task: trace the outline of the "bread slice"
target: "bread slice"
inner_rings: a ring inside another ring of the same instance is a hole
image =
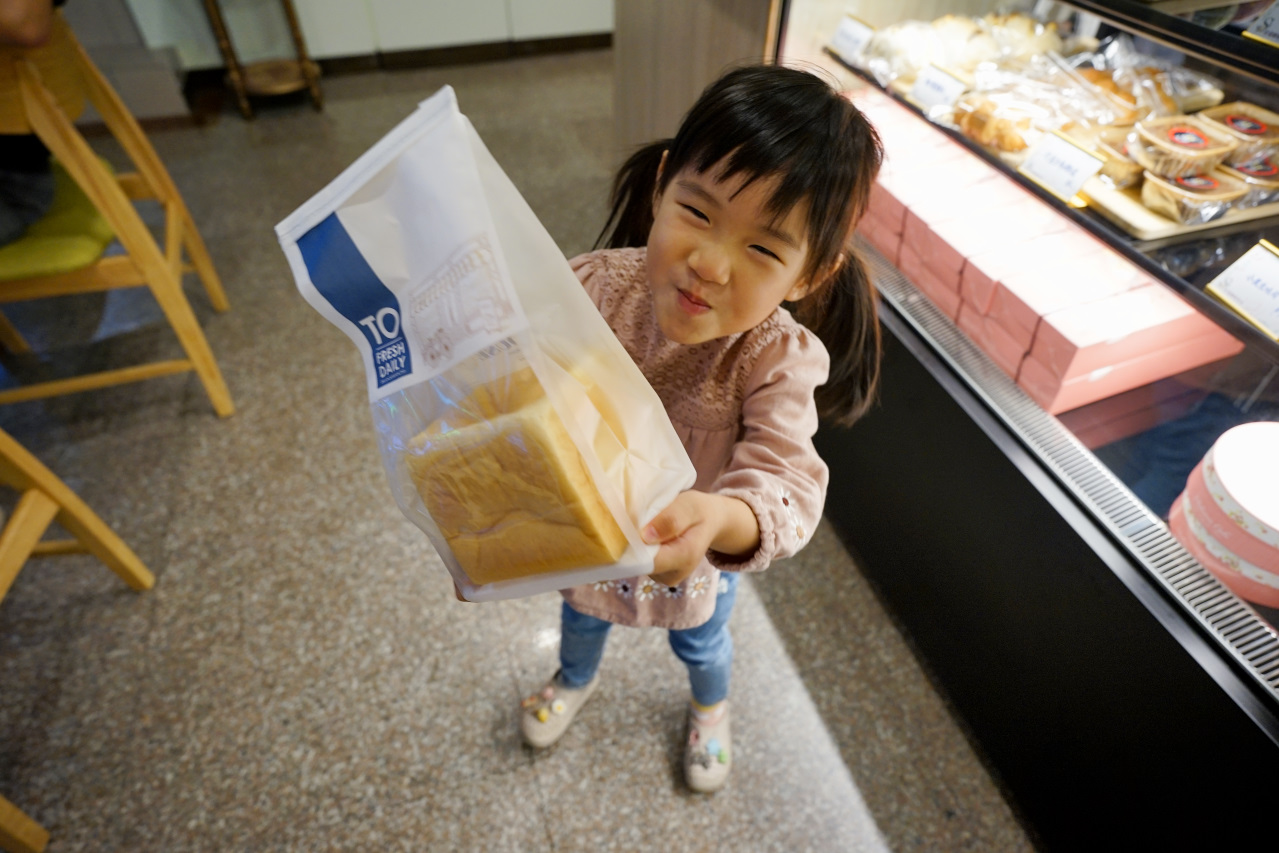
[[[616,562],[627,546],[626,538],[602,499],[581,456],[536,377],[527,368],[477,390],[457,407],[457,413],[436,421],[410,442],[406,456],[407,468],[427,508],[469,579],[479,584]]]

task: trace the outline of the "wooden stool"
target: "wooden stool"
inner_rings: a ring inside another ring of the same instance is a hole
[[[205,246],[176,187],[139,125],[72,35],[60,15],[56,16],[51,41],[44,47],[27,51],[0,49],[0,133],[36,133],[106,222],[124,248],[126,254],[98,259],[70,272],[55,265],[45,269],[0,264],[0,303],[145,285],[150,289],[182,345],[186,358],[94,373],[0,392],[0,404],[43,398],[194,370],[218,415],[226,417],[235,412],[231,397],[211,350],[181,287],[182,274],[196,271],[215,310],[227,311],[229,304]],[[103,164],[71,122],[87,97],[138,171],[114,176]],[[141,199],[156,199],[164,209],[163,245],[159,245],[132,203]],[[8,321],[0,321],[0,343],[22,352],[26,343]],[[24,237],[2,250],[6,255],[30,257],[23,243],[39,233],[39,222]]]
[[[92,553],[136,591],[153,587],[154,577],[129,547],[62,481],[7,433],[0,430],[0,483],[17,489],[22,496],[0,534],[0,601],[4,598],[20,570],[30,558],[69,553]],[[0,796],[0,848],[11,853],[39,853],[48,842],[48,833],[8,801]],[[45,532],[54,520],[73,536],[69,539],[43,539]]]
[[[280,0],[293,40],[296,58],[269,59],[244,65],[240,62],[221,11],[220,0],[204,0],[204,5],[225,63],[227,67],[227,77],[236,95],[239,108],[246,120],[255,117],[249,96],[275,96],[307,89],[316,111],[322,109],[323,97],[319,85],[320,68],[309,57],[297,15],[291,0]]]

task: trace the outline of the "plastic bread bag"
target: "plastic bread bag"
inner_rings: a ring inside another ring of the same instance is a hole
[[[275,228],[301,293],[315,309],[352,339],[362,356],[379,447],[395,500],[408,519],[427,534],[466,599],[477,601],[519,597],[586,583],[651,573],[656,547],[642,543],[638,530],[695,480],[695,471],[657,396],[591,302],[560,251],[459,110],[452,89],[445,86],[325,188]]]

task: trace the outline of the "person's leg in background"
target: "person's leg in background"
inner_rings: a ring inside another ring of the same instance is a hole
[[[0,169],[0,246],[6,245],[20,238],[27,228],[47,213],[52,204],[54,191],[54,182],[51,173],[11,171]]]

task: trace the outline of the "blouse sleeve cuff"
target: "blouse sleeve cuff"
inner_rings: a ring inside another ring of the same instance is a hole
[[[726,555],[712,550],[707,553],[707,559],[718,570],[747,572],[764,570],[769,566],[778,549],[777,537],[773,517],[766,509],[758,492],[744,490],[728,489],[716,491],[718,495],[740,499],[748,505],[756,517],[759,528],[759,545],[753,553],[742,555]]]

